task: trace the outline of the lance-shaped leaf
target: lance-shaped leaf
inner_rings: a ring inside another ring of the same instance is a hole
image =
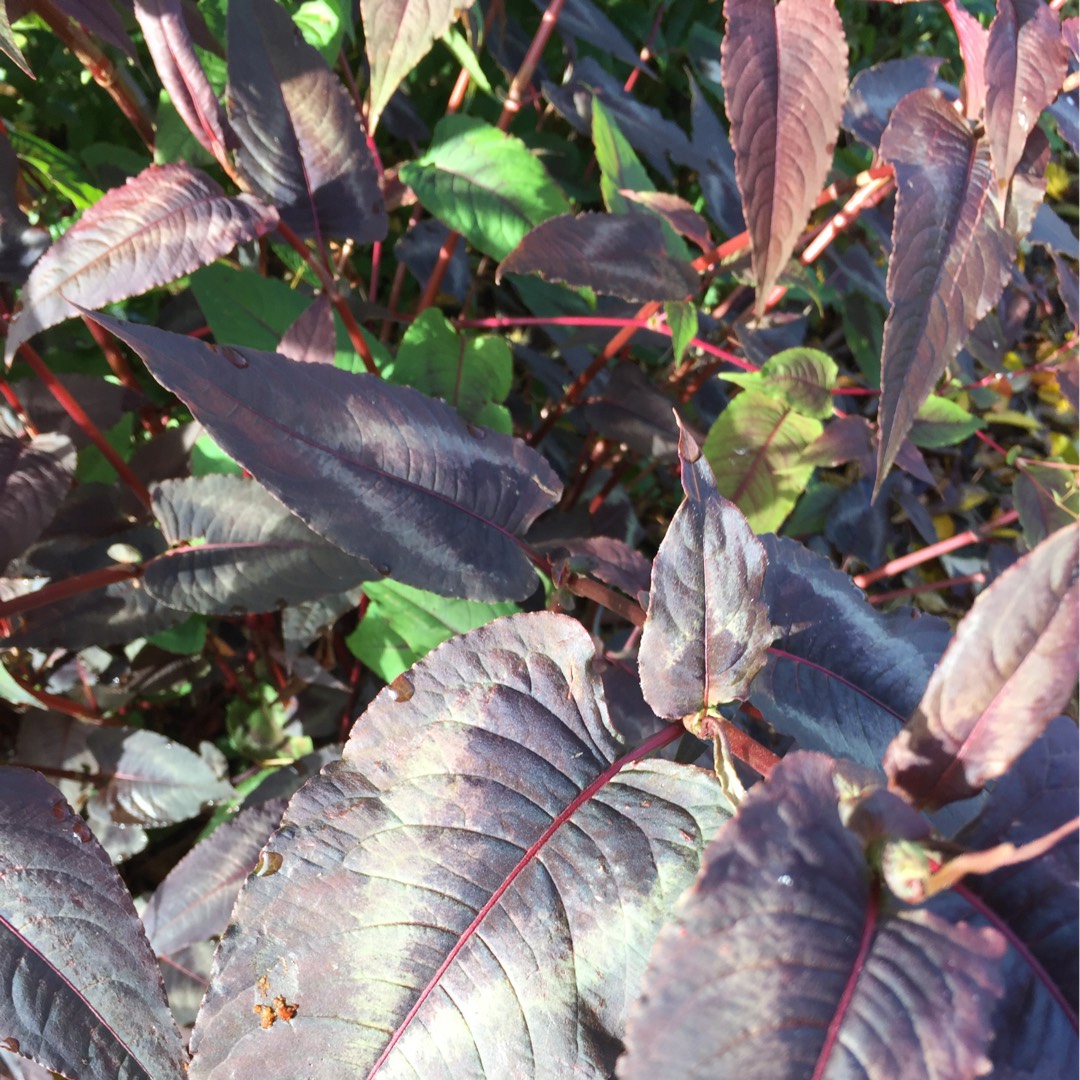
[[[725,0],[724,9],[727,25],[721,50],[723,82],[735,156],[736,175],[751,238],[752,262],[757,285],[756,308],[760,316],[769,294],[790,257],[829,170],[844,103],[847,84],[847,47],[840,19],[832,0],[783,0],[777,5],[767,0]]]
[[[870,768],[879,768],[882,755],[918,702],[951,634],[944,620],[904,610],[886,613],[875,610],[847,576],[822,558],[791,539],[768,536],[762,538],[768,561],[764,590],[770,618],[780,633],[752,687],[750,700],[779,732],[796,737],[801,749],[833,751]]]
[[[1041,114],[1057,97],[1067,70],[1068,50],[1061,36],[1057,18],[1043,0],[998,0],[997,13],[990,28],[986,57],[987,87],[985,121],[996,178],[1002,193],[1007,188],[1013,172],[1020,161],[1031,132]]]
[[[766,568],[765,550],[736,506],[718,494],[710,467],[693,439],[683,430],[679,441],[684,500],[674,516],[654,561],[647,617],[642,634],[639,663],[642,692],[650,707],[661,717],[680,718],[747,696],[751,682],[765,661],[766,651],[775,634],[761,597]]]
[[[216,957],[213,978],[192,1038],[192,1080],[221,1074],[258,1075],[268,1059],[282,1075],[307,1075],[314,1060],[333,1064],[319,1075],[365,1077],[382,1065],[386,1074],[479,1075],[523,1078],[610,1075],[629,1003],[637,996],[644,960],[641,943],[651,940],[667,907],[692,878],[705,835],[728,815],[717,785],[706,771],[654,761],[619,770],[620,745],[611,727],[588,633],[576,621],[549,612],[506,618],[445,644],[381,694],[354,729],[343,758],[297,792],[262,857],[267,875],[248,879]]]
[[[147,564],[142,583],[152,596],[174,608],[207,614],[235,614],[237,610],[260,612],[346,590],[377,575],[370,563],[349,555],[314,532],[259,484],[236,477],[219,475],[167,481],[154,487],[152,494],[154,511],[171,548]]]
[[[698,276],[689,263],[673,258],[667,254],[659,220],[643,214],[606,214],[586,213],[578,216],[565,215],[546,221],[527,234],[498,268],[497,277],[505,273],[537,273],[546,280],[584,287],[629,301],[682,300],[698,290]]]
[[[38,260],[22,292],[19,309],[9,329],[5,355],[9,364],[18,346],[38,332],[77,314],[77,306],[97,307],[140,294],[214,261],[237,245],[264,235],[277,225],[277,213],[246,194],[228,198],[211,178],[184,163],[150,167],[120,187],[112,190],[85,212],[80,220]]]
[[[1015,256],[1018,240],[1027,232],[1041,196],[1036,179],[1045,169],[1045,139],[1037,133],[1029,143],[1027,156],[1018,169],[1002,227],[1001,208],[986,139],[975,139],[968,126],[937,90],[923,89],[908,95],[896,108],[881,141],[880,153],[896,170],[898,194],[887,286],[891,309],[885,326],[882,350],[882,396],[879,412],[881,433],[875,494],[879,490],[919,409],[975,324],[990,311],[1000,296]]]
[[[322,536],[351,554],[372,561],[378,572],[431,591],[478,600],[522,599],[536,586],[535,572],[516,538],[559,497],[560,482],[541,456],[518,440],[466,424],[451,406],[370,376],[247,349],[211,347],[186,337],[98,315],[93,318],[137,351],[156,379],[182,399],[225,451]]]
[[[736,819],[724,826],[706,852],[701,873],[656,941],[644,984],[647,991],[631,1019],[618,1075],[625,1080],[663,1076],[700,1076],[793,1078],[835,1076],[953,1080],[985,1073],[993,1007],[1002,987],[998,967],[1006,942],[997,931],[953,924],[924,910],[892,910],[871,883],[861,844],[841,823],[834,784],[835,763],[820,754],[797,753],[784,759],[742,802]]]
[[[135,0],[134,10],[158,74],[171,102],[196,140],[217,160],[224,161],[227,145],[224,111],[213,90],[195,50],[180,0]]]
[[[48,434],[35,437],[28,443],[0,436],[0,569],[23,552],[39,535],[51,519],[70,488],[75,468],[75,453],[73,443],[63,435]]]
[[[360,0],[360,11],[364,32],[366,53],[371,73],[368,95],[368,127],[373,133],[383,111],[401,81],[427,54],[435,40],[442,37],[454,21],[471,6],[472,0]]]
[[[909,722],[889,747],[884,763],[892,785],[918,805],[934,808],[978,792],[987,782],[1005,773],[1070,697],[1077,680],[1076,638],[1080,624],[1080,556],[1077,549],[1079,526],[1073,525],[1054,534],[1002,574],[978,598],[964,619]]]
[[[350,96],[315,48],[306,43],[285,8],[273,0],[234,0],[228,8],[228,109],[230,122],[241,145],[235,159],[244,177],[259,195],[280,209],[282,220],[302,236],[318,235],[347,238],[366,244],[386,236],[387,221],[374,162]]]
[[[22,71],[32,79],[35,78],[22,52],[14,38],[7,10],[7,0],[0,0],[0,49],[12,60],[17,64]]]
[[[74,813],[61,794],[39,774],[16,768],[0,768],[0,1013],[3,1017],[4,1045],[67,1077],[172,1077],[182,1075],[186,1057],[181,1039],[166,1005],[159,971],[126,887],[81,817]]]

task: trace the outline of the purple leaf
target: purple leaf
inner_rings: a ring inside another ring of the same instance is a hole
[[[403,79],[426,56],[435,40],[442,37],[453,22],[472,6],[472,0],[360,0],[360,10],[365,39],[365,48],[371,74],[368,95],[368,129],[373,134],[388,102]]]
[[[976,794],[987,782],[1007,772],[1015,759],[1038,737],[1054,714],[1068,701],[1077,680],[1078,664],[1075,646],[1080,618],[1080,556],[1077,549],[1079,527],[1075,524],[1052,535],[997,578],[978,598],[960,623],[955,636],[908,723],[889,746],[884,762],[892,786],[921,806],[933,808]]]
[[[271,1059],[281,1075],[307,1076],[312,1060],[333,1061],[340,1076],[367,1076],[381,1064],[416,1075],[593,1076],[610,1074],[629,1002],[636,996],[644,962],[640,943],[651,939],[667,907],[694,875],[703,839],[728,813],[711,773],[656,760],[615,771],[621,748],[611,727],[588,633],[575,620],[545,612],[508,617],[446,643],[379,695],[354,729],[341,762],[331,765],[295,795],[264,855],[267,875],[248,879],[216,957],[214,975],[193,1035],[192,1080],[226,1071],[256,1077]],[[280,996],[298,1011],[261,1031],[251,1008]]]
[[[634,451],[648,457],[668,457],[677,453],[679,430],[675,417],[675,400],[660,389],[633,363],[622,363],[615,367],[601,393],[586,400],[582,408],[582,414],[587,424],[600,434],[618,443],[625,443]]]
[[[224,161],[227,147],[232,146],[231,132],[227,132],[224,113],[196,53],[180,0],[135,0],[134,9],[156,69],[171,102],[197,141],[217,160]]]
[[[693,139],[691,161],[686,162],[697,170],[699,182],[712,220],[729,236],[735,236],[745,230],[738,187],[735,175],[734,154],[727,133],[693,77],[689,75],[691,91],[691,115]]]
[[[31,79],[35,78],[26,60],[14,38],[7,10],[6,0],[0,0],[0,49]]]
[[[983,113],[987,94],[986,71],[988,33],[975,16],[955,2],[944,5],[956,31],[964,67],[964,103],[966,119],[975,120]]]
[[[331,300],[322,292],[287,330],[276,351],[294,361],[329,364],[334,364],[336,333]]]
[[[255,868],[260,850],[278,824],[286,804],[285,799],[273,799],[243,811],[219,826],[209,838],[197,844],[173,868],[155,891],[143,914],[143,922],[151,945],[164,966],[180,950],[223,933],[231,911],[244,880]]]
[[[19,345],[37,333],[77,314],[76,306],[97,307],[140,294],[214,261],[237,245],[263,235],[277,226],[277,213],[249,196],[226,197],[215,181],[186,164],[152,166],[104,196],[38,260],[22,292],[20,306],[9,330],[5,355],[9,364]]]
[[[311,530],[259,484],[233,476],[215,475],[163,482],[152,490],[154,513],[171,548],[147,564],[142,579],[145,589],[161,602],[184,611],[223,615],[268,611],[345,590],[378,576],[369,562],[349,555]]]
[[[937,90],[920,90],[908,95],[898,105],[881,140],[880,155],[895,167],[898,193],[887,287],[891,308],[884,330],[882,361],[881,433],[875,494],[883,482],[918,411],[976,323],[990,311],[1001,295],[1015,256],[1018,240],[1028,232],[1041,192],[1033,199],[1047,156],[1030,152],[1046,140],[1037,132],[1014,182],[1004,228],[1000,223],[1002,212],[985,139],[975,140],[967,125]]]
[[[56,7],[80,24],[88,31],[119,50],[132,60],[136,59],[135,49],[122,20],[109,0],[54,0]],[[130,13],[130,0],[126,4],[121,0],[121,5]]]
[[[827,749],[868,767],[879,768],[881,756],[919,700],[934,667],[949,641],[949,627],[940,619],[903,610],[886,614],[876,611],[846,575],[793,540],[766,535],[762,540],[769,561],[764,585],[770,620],[780,632],[768,655],[766,664],[753,685],[750,700],[779,732],[794,736],[805,750]]]
[[[694,440],[683,431],[680,443],[682,482],[686,497],[673,518],[654,561],[647,618],[642,632],[639,659],[642,693],[655,713],[676,720],[730,701],[745,698],[775,634],[761,597],[767,563],[764,549],[738,508],[719,495],[709,466]]]
[[[370,560],[379,572],[420,588],[475,600],[522,599],[535,588],[536,576],[517,539],[558,497],[560,482],[541,456],[518,440],[465,424],[451,406],[365,374],[355,374],[318,364],[297,363],[279,355],[225,346],[220,350],[182,336],[94,314],[95,320],[138,352],[156,379],[183,400],[221,446],[314,530],[353,555]]]
[[[1059,91],[1067,70],[1067,48],[1061,36],[1057,17],[1042,0],[999,0],[996,15],[990,27],[986,58],[988,78],[985,121],[994,171],[1000,190],[1005,191],[1022,156],[1030,134],[1043,110],[1053,102]]]
[[[316,50],[306,43],[286,10],[274,0],[233,0],[228,9],[228,108],[230,121],[240,144],[235,161],[254,190],[280,210],[282,220],[302,236],[317,235],[352,239],[362,244],[380,240],[386,235],[387,220],[373,159],[361,129],[359,116],[347,91]]]
[[[38,774],[21,769],[0,767],[0,1005],[6,1046],[68,1077],[180,1077],[187,1062],[180,1036],[166,1006],[160,975],[127,889],[81,817],[75,814],[59,792]]]
[[[759,317],[776,281],[788,262],[829,170],[845,98],[847,78],[847,48],[840,19],[831,0],[782,0],[776,7],[771,0],[725,0],[727,27],[721,50],[723,83],[735,154],[736,174],[750,234],[753,267],[757,285],[756,308]]]
[[[917,89],[934,86],[945,94],[957,92],[937,76],[944,59],[938,57],[912,56],[885,61],[858,73],[852,81],[844,108],[843,127],[866,145],[876,150],[893,110],[901,99]]]
[[[573,570],[585,572],[603,582],[619,589],[634,598],[648,591],[651,569],[651,563],[642,553],[618,538],[607,536],[575,537],[535,543],[537,549],[551,554],[554,559],[570,557]]]
[[[645,206],[667,222],[675,232],[688,239],[706,252],[710,252],[714,246],[709,231],[708,225],[704,218],[694,210],[686,200],[672,193],[651,191],[637,191],[625,189],[618,193],[633,202]]]
[[[71,441],[62,435],[46,434],[34,438],[28,443],[0,436],[0,570],[23,552],[35,540],[50,521],[71,487],[75,468],[75,452]]]
[[[977,1076],[985,1071],[994,1001],[1001,992],[999,965],[1006,943],[998,931],[951,923],[923,909],[894,909],[883,903],[857,838],[842,825],[837,805],[835,763],[821,755],[798,753],[783,759],[765,782],[753,789],[707,849],[701,872],[656,940],[643,986],[647,991],[632,1013],[618,1075],[623,1080],[664,1076],[785,1077],[898,1077],[943,1080]]]
[[[612,57],[629,66],[648,71],[638,54],[638,50],[627,40],[617,25],[589,0],[567,0],[560,11],[557,29],[566,36],[580,39],[599,48],[604,55]],[[534,5],[542,14],[548,5],[542,0],[533,0]]]
[[[76,372],[58,375],[58,380],[75,399],[99,429],[107,430],[115,426],[126,414],[135,410],[147,400],[140,394],[126,387],[104,381],[101,377]],[[91,444],[86,433],[57,400],[43,382],[34,377],[18,381],[15,385],[17,394],[29,418],[37,429],[67,436],[78,451]]]
[[[698,274],[690,265],[667,255],[659,220],[640,214],[610,214],[586,213],[579,215],[566,214],[550,219],[531,229],[499,266],[496,279],[506,273],[538,273],[544,280],[561,282],[576,287],[586,287],[633,302],[684,299],[699,289]]]

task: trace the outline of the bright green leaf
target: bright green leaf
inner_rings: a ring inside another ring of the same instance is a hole
[[[209,435],[204,433],[196,441],[191,452],[191,474],[197,477],[215,474],[243,475],[243,468],[220,448]]]
[[[205,644],[207,628],[207,620],[205,616],[193,614],[178,626],[164,630],[147,638],[148,642],[170,652],[181,655],[193,655],[201,652]]]
[[[953,401],[933,394],[924,403],[918,412],[909,434],[912,443],[921,448],[938,448],[958,444],[985,425]]]
[[[833,410],[830,390],[835,386],[838,370],[835,362],[826,354],[815,349],[800,347],[783,351],[770,358],[757,373],[721,373],[721,378],[772,398],[805,416],[826,419],[832,415]]]
[[[668,302],[664,306],[667,323],[672,332],[672,346],[676,363],[681,361],[686,350],[698,331],[698,312],[694,304],[688,301],[676,302]]]
[[[293,21],[301,31],[305,41],[318,51],[329,65],[333,65],[337,61],[348,23],[347,17],[343,17],[343,12],[340,4],[329,0],[306,0],[293,15]]]

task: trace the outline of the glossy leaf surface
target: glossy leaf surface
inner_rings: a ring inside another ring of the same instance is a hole
[[[420,588],[477,600],[522,599],[535,587],[535,573],[515,539],[557,498],[560,483],[541,456],[512,438],[466,425],[452,408],[410,389],[390,385],[375,377],[290,360],[280,355],[226,347],[221,351],[184,337],[95,314],[93,318],[138,351],[157,380],[179,396],[224,449],[315,530],[350,553],[372,561],[378,571]]]
[[[259,1071],[269,1054],[282,1073],[303,1074],[309,1061],[333,1062],[331,1076],[437,1072],[527,1077],[610,1073],[629,1002],[636,996],[645,958],[636,943],[651,938],[669,904],[694,875],[701,843],[727,815],[715,779],[706,771],[652,761],[611,773],[620,748],[607,716],[589,634],[571,618],[541,613],[510,617],[447,643],[378,697],[354,730],[340,764],[332,765],[294,797],[267,852],[277,872],[247,882],[216,960],[212,986],[193,1034],[192,1078]],[[294,1017],[261,1031],[251,1005],[279,995],[298,1008]]]
[[[760,316],[776,281],[788,261],[830,167],[846,91],[847,49],[840,20],[832,0],[783,0],[777,5],[756,0],[725,0],[726,31],[722,46],[722,74],[744,216],[751,236],[757,311]]]
[[[997,578],[978,598],[964,619],[909,722],[890,746],[884,762],[892,784],[917,804],[933,808],[978,792],[987,782],[1003,774],[1041,732],[1074,691],[1078,668],[1075,645],[1080,622],[1080,558],[1076,525],[1057,532]]]
[[[101,1076],[152,1079],[181,1075],[185,1061],[184,1047],[167,1007],[153,954],[126,888],[82,818],[75,814],[59,792],[37,773],[0,766],[0,1007],[6,1044],[50,1069],[72,1077]]]
[[[9,363],[19,345],[37,333],[77,314],[76,305],[94,308],[136,295],[175,279],[224,255],[239,243],[256,239],[276,227],[277,213],[248,195],[226,197],[215,181],[187,164],[151,166],[95,203],[36,264],[22,292],[19,310],[10,327],[5,355]]]

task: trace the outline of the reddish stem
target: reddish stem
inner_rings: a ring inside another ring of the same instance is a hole
[[[46,606],[69,597],[82,594],[121,581],[139,576],[143,568],[141,564],[123,564],[113,567],[107,567],[45,585],[41,589],[0,602],[0,618]]]
[[[881,604],[892,600],[901,599],[922,593],[942,590],[967,584],[984,583],[987,578],[984,572],[975,572],[970,574],[951,578],[943,581],[928,582],[907,588],[893,590],[878,594],[869,595],[867,598],[871,604]]]
[[[640,628],[644,626],[645,613],[638,603],[620,594],[592,578],[571,574],[565,582],[565,587],[572,593],[583,598],[591,600]]]

